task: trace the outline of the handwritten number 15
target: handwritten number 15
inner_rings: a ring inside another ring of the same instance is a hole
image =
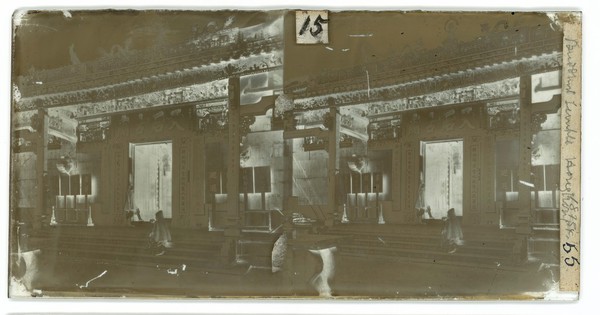
[[[315,37],[323,31],[323,28],[321,24],[327,24],[329,20],[328,19],[324,19],[319,15],[318,15],[313,24],[315,28],[314,32],[312,27],[309,28],[311,19],[310,20],[310,16],[307,17],[302,26],[302,27],[299,32],[299,35],[303,35],[306,31],[308,29],[310,33],[313,37]]]

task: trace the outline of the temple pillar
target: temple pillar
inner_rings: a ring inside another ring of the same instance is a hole
[[[328,156],[328,199],[327,197],[328,205],[327,212],[325,215],[325,225],[332,226],[334,219],[334,213],[336,212],[337,208],[336,198],[339,173],[339,151],[340,131],[341,117],[336,107],[331,107],[329,113],[328,120],[326,123],[329,130],[328,135],[328,142],[327,146]]]
[[[402,189],[402,161],[403,163],[402,154],[402,145],[400,142],[396,142],[393,147],[392,152],[392,165],[391,172],[392,172],[390,181],[391,187],[390,193],[392,198],[391,199],[392,211],[397,212],[401,211],[403,198],[404,197]],[[400,213],[394,213],[394,216],[390,218],[385,218],[392,222],[396,222],[400,221],[399,216],[400,218]],[[408,211],[412,210],[412,208],[409,208]]]
[[[531,164],[532,136],[531,117],[532,113],[531,94],[531,75],[525,75],[520,78],[520,96],[519,127],[520,129],[519,138],[518,189],[518,198],[519,211],[516,232],[518,237],[514,249],[515,258],[519,261],[523,261],[527,260],[528,250],[528,238],[531,233],[531,189],[532,191]]]
[[[37,191],[34,212],[32,215],[33,225],[33,229],[39,229],[43,223],[43,218],[46,214],[47,210],[46,200],[47,162],[48,140],[48,135],[49,117],[46,109],[40,108],[38,111],[38,124],[36,127],[37,131],[36,162],[36,187]]]
[[[242,224],[242,220],[239,209],[239,189],[240,167],[240,83],[239,77],[230,77],[228,87],[228,153],[226,165],[227,169],[227,210],[225,228],[224,234],[225,238],[221,252],[223,259],[228,262],[234,261],[236,253],[237,241],[241,233]]]
[[[288,211],[294,210],[289,203],[290,198],[293,196],[293,153],[294,139],[283,139],[283,178],[284,176],[283,184],[283,188],[282,193],[284,205],[284,212],[286,216],[292,214]]]

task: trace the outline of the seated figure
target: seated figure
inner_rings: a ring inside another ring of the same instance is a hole
[[[444,217],[444,226],[442,230],[442,246],[447,248],[449,253],[455,253],[458,247],[464,244],[463,238],[463,234],[461,226],[458,218],[456,215],[455,210],[456,209],[452,208],[448,210],[446,219]]]
[[[166,221],[162,210],[158,210],[160,211],[156,212],[155,219],[152,231],[149,235],[152,246],[153,245],[162,250],[156,255],[160,255],[164,254],[164,249],[172,247],[171,237],[171,233]]]

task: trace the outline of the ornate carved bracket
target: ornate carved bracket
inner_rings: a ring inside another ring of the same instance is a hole
[[[340,148],[345,148],[352,147],[354,143],[354,141],[353,137],[350,136],[342,133],[340,136],[340,139],[339,144]]]
[[[309,151],[326,150],[327,146],[327,141],[324,139],[319,137],[311,136],[310,137],[306,137],[304,138],[303,147],[304,151]]]
[[[202,133],[220,134],[223,135],[227,134],[228,122],[228,117],[226,112],[218,114],[209,114],[203,117],[198,118],[198,130]]]
[[[254,124],[256,121],[256,117],[254,116],[243,116],[240,120],[240,135],[243,136],[247,135],[250,132],[252,124]]]
[[[486,104],[486,111],[488,118],[488,122],[487,127],[490,129],[510,129],[519,127],[519,112],[520,106],[519,101],[515,99],[515,100],[492,102]]]
[[[401,133],[400,129],[402,121],[402,116],[398,116],[393,119],[382,121],[371,122],[368,127],[369,142],[372,143],[380,141],[385,141],[394,140],[400,138]]]
[[[111,123],[110,117],[106,117],[96,121],[80,123],[77,128],[77,134],[78,142],[82,143],[101,142],[107,140]]]
[[[533,113],[532,118],[531,116],[532,125],[531,129],[534,134],[542,130],[542,126],[541,126],[547,119],[547,114],[538,112],[539,113]]]

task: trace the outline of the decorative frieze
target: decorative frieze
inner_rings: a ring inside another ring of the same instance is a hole
[[[441,106],[488,100],[515,96],[519,94],[519,78],[510,78],[504,80],[488,83],[469,86],[432,93],[428,91],[423,91],[424,93],[418,96],[404,97],[401,91],[406,86],[390,86],[379,89],[370,89],[370,97],[366,97],[366,91],[357,91],[346,94],[339,94],[313,98],[296,100],[295,106],[299,109],[316,108],[321,108],[329,104],[333,97],[335,104],[355,103],[357,104],[362,102],[368,104],[367,110],[365,114],[368,116],[375,116],[404,111],[427,108],[432,108]],[[385,90],[388,91],[385,93],[379,93]]]
[[[80,104],[75,106],[71,106],[63,107],[62,110],[71,112],[74,117],[83,118],[89,116],[137,110],[151,107],[182,103],[197,102],[201,102],[209,100],[224,99],[227,97],[227,80],[221,80],[212,82],[182,87],[138,95],[134,97],[123,98],[101,102]]]

